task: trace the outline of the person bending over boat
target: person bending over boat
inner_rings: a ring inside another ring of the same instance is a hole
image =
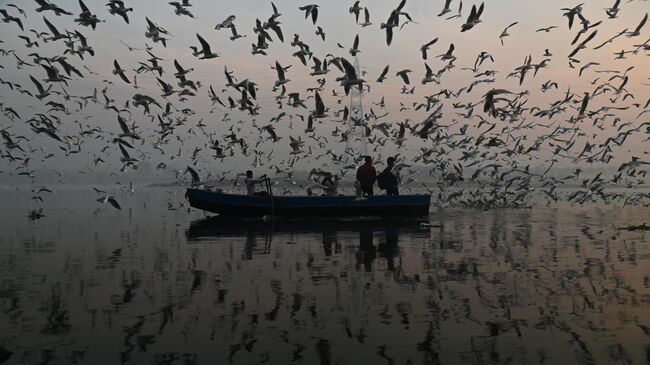
[[[369,156],[365,156],[365,163],[359,167],[357,171],[356,177],[364,196],[374,196],[373,188],[377,175],[376,170],[372,164],[372,158]]]
[[[330,175],[332,174],[325,176],[323,180],[322,179],[321,184],[323,187],[324,195],[327,196],[339,196],[338,188],[339,178],[337,175]]]
[[[245,183],[247,191],[247,195],[267,195],[267,192],[262,191],[256,192],[255,189],[255,185],[264,181],[266,179],[254,179],[253,177],[253,173],[251,170],[247,170],[246,173]]]

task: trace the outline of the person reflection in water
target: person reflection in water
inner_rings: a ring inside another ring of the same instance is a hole
[[[371,228],[362,228],[359,232],[359,251],[357,254],[357,266],[363,264],[365,272],[369,272],[372,271],[372,264],[376,256],[376,249],[373,243],[373,232]]]
[[[385,242],[378,245],[377,249],[379,252],[380,257],[385,258],[387,263],[387,269],[390,271],[395,271],[395,267],[394,258],[398,255],[399,251],[398,247],[399,235],[397,228],[388,227],[385,232]]]

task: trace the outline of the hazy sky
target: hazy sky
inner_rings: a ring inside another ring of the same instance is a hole
[[[457,13],[459,0],[452,0],[452,13],[437,17],[445,1],[407,0],[404,9],[414,20],[396,32],[390,48],[378,24],[385,22],[398,1],[362,1],[360,5],[369,7],[372,26],[362,28],[347,11],[354,1],[312,1],[320,5],[317,24],[327,33],[324,43],[315,33],[316,28],[298,7],[310,3],[276,0],[285,40],[281,44],[273,32],[267,56],[251,55],[251,45],[257,38],[252,29],[257,18],[264,22],[273,13],[269,1],[191,1],[194,18],[174,15],[174,8],[163,1],[142,0],[128,1],[130,24],[108,13],[104,1],[86,0],[87,7],[102,20],[96,31],[73,23],[80,11],[77,1],[55,1],[75,16],[56,16],[53,12],[35,13],[36,2],[26,1],[15,2],[28,13],[25,19],[1,0],[0,7],[23,21],[25,33],[14,23],[0,23],[0,49],[15,50],[17,56],[33,64],[31,52],[50,57],[63,54],[65,46],[62,40],[27,49],[17,35],[36,36],[27,30],[48,31],[42,19],[45,15],[60,31],[77,29],[85,35],[96,56],[85,55],[85,61],[68,53],[68,61],[84,73],[84,79],[73,76],[66,91],[73,96],[86,96],[107,86],[107,93],[120,107],[137,92],[154,97],[161,105],[169,101],[178,109],[190,108],[194,111],[159,150],[151,149],[157,122],[132,107],[131,122],[137,123],[145,144],[134,146],[146,154],[146,158],[133,150],[132,155],[155,165],[162,162],[179,169],[190,163],[192,152],[199,147],[197,168],[202,172],[244,169],[253,163],[256,150],[265,164],[259,172],[290,157],[289,136],[302,136],[315,154],[297,165],[304,167],[329,165],[329,157],[315,158],[326,151],[303,133],[307,124],[296,116],[307,116],[314,107],[313,97],[305,101],[309,109],[277,108],[272,89],[277,74],[269,67],[277,61],[290,68],[287,72],[287,92],[300,92],[302,99],[312,94],[305,89],[317,86],[318,76],[309,76],[310,69],[291,56],[298,48],[290,46],[294,33],[310,46],[314,56],[322,60],[328,54],[353,59],[348,52],[357,33],[360,39],[359,61],[371,91],[363,96],[366,113],[371,106],[377,115],[389,112],[388,116],[370,124],[385,122],[392,125],[408,119],[413,126],[427,118],[429,112],[413,110],[412,102],[424,102],[424,97],[446,89],[456,92],[478,78],[470,69],[479,53],[486,50],[496,62],[485,61],[478,71],[497,70],[494,82],[475,86],[471,93],[463,92],[458,99],[439,99],[444,105],[440,125],[459,123],[448,131],[455,132],[468,123],[467,135],[477,136],[479,119],[465,119],[457,114],[466,110],[453,108],[453,103],[480,103],[487,89],[498,88],[530,93],[525,107],[548,108],[549,104],[562,98],[569,87],[576,96],[572,105],[577,109],[584,92],[590,92],[615,74],[595,71],[635,69],[628,71],[629,81],[624,88],[635,97],[611,103],[612,93],[599,95],[591,101],[588,110],[596,110],[601,106],[631,107],[626,110],[608,110],[613,115],[595,124],[589,119],[581,120],[580,130],[585,132],[568,155],[577,156],[587,139],[600,143],[615,135],[620,124],[629,123],[631,128],[650,120],[650,113],[636,119],[650,97],[650,52],[643,50],[616,60],[615,52],[629,51],[650,38],[650,23],[641,29],[640,36],[629,38],[624,36],[596,51],[592,48],[625,29],[633,30],[650,9],[649,1],[621,2],[618,19],[608,19],[604,9],[612,6],[615,1],[588,1],[581,13],[593,24],[602,20],[595,38],[576,56],[581,62],[570,68],[567,56],[576,46],[569,45],[582,26],[577,18],[571,30],[561,8],[576,6],[580,2],[512,0],[486,1],[481,23],[465,33],[459,30],[476,1],[463,1],[462,17],[450,20],[446,18]],[[22,119],[1,118],[0,127],[29,140],[19,142],[25,150],[43,148],[32,152],[27,168],[96,169],[116,171],[121,167],[119,148],[109,142],[119,131],[116,113],[97,104],[76,112],[78,105],[55,94],[41,101],[0,84],[0,103],[17,111]],[[164,100],[153,73],[137,74],[138,90],[111,73],[116,58],[132,80],[139,63],[150,57],[143,51],[129,52],[119,40],[139,49],[148,43],[166,71],[161,78],[180,90],[173,75],[174,58],[186,68],[195,68],[187,77],[203,84],[195,96],[182,103],[175,94]],[[85,137],[81,154],[66,156],[59,143],[42,134],[36,136],[25,123],[36,113],[47,111],[47,101],[64,102],[71,113],[51,112],[61,118],[60,135],[65,136],[79,135],[75,120],[90,127],[99,126],[104,132],[101,138]],[[225,103],[228,95],[237,100],[241,94],[232,88],[225,90],[224,66],[239,80],[249,79],[257,83],[260,114],[252,118],[242,111],[213,107],[206,92],[211,84]],[[335,79],[343,74],[332,65],[321,93],[331,116],[317,123],[316,135],[328,138],[327,147],[341,152],[344,145],[330,132],[348,127],[334,120],[333,114],[350,103]],[[251,155],[243,157],[237,147],[234,156],[221,160],[212,158],[213,151],[204,146],[208,140],[195,125],[202,118],[207,132],[222,141],[230,126],[249,143]],[[29,74],[40,80],[47,78],[42,66],[16,67],[16,59],[10,54],[0,57],[0,77],[35,93]],[[446,52],[452,42],[456,46],[454,68],[442,75],[440,84],[420,85],[425,69],[419,47],[437,37],[439,41],[430,48],[427,64],[436,72],[448,64],[435,56]],[[526,134],[526,148],[539,136],[551,132],[543,125],[577,116],[577,110],[569,109],[552,120],[536,118],[525,112],[523,117],[534,125],[516,135]],[[390,141],[377,148],[376,157],[398,153],[412,157],[423,147],[433,147],[431,142],[411,135],[402,149]],[[647,136],[636,134],[613,152],[619,163],[648,150]],[[531,71],[520,87],[517,77],[505,78],[530,55],[534,64],[548,58],[548,67],[540,70],[534,78]],[[145,15],[172,34],[166,48],[145,38]],[[192,56],[189,46],[198,44],[195,34],[200,33],[221,57],[209,60],[199,60]],[[282,111],[288,115],[274,125],[282,138],[273,144],[262,131],[263,143],[257,143],[261,132],[252,125],[263,126]],[[230,29],[214,30],[215,25],[231,15],[236,15],[235,25],[244,38],[230,42]],[[394,73],[410,68],[411,87],[416,86],[414,95],[400,95],[404,82]],[[519,122],[500,121],[482,113],[482,102],[473,112],[498,125],[492,133]],[[552,154],[553,148],[545,144],[530,161],[539,165]],[[11,172],[22,162],[0,159],[0,171]],[[559,87],[542,94],[540,85],[549,80],[557,81]],[[387,80],[381,84],[374,82],[384,66],[390,64]],[[511,28],[502,46],[498,34],[513,21],[519,23]],[[579,68],[589,62],[597,62],[579,77]],[[101,157],[106,162],[94,168],[93,155]],[[547,33],[534,30],[554,25],[559,27]],[[386,106],[383,110],[374,104],[384,97]],[[452,158],[460,154],[446,146]],[[576,163],[569,159],[562,159],[561,165]],[[622,80],[612,80],[612,87],[618,87]],[[153,117],[163,111],[153,106]],[[10,152],[15,156],[24,156],[15,149]],[[542,56],[547,48],[553,57]],[[83,65],[100,75],[91,75]],[[273,149],[270,163],[265,157]],[[56,157],[41,160],[52,152]],[[224,113],[229,113],[229,120],[223,121]],[[411,109],[402,111],[400,103]],[[183,116],[177,111],[171,118]],[[622,121],[612,126],[616,117]],[[331,96],[334,89],[340,97]]]

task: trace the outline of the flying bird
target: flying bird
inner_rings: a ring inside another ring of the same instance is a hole
[[[117,60],[114,60],[113,66],[114,64],[114,68],[112,71],[113,75],[119,75],[121,79],[125,82],[130,84],[131,83],[127,77],[124,72],[125,70],[121,68]]]
[[[476,5],[473,5],[468,18],[465,23],[461,26],[461,32],[463,32],[467,31],[471,29],[476,25],[481,22],[480,17],[481,16],[484,9],[484,3],[481,3],[481,4],[477,11]]]
[[[212,59],[220,56],[216,53],[212,53],[210,46],[197,32],[196,36],[198,39],[202,48],[201,54],[202,54],[200,58],[198,59]]]
[[[511,35],[508,32],[509,28],[510,28],[518,24],[518,22],[513,22],[505,28],[502,32],[499,37],[502,45],[504,45],[503,38],[504,38]]]
[[[310,15],[311,17],[314,25],[316,24],[318,16],[318,9],[319,5],[311,4],[313,5],[308,5],[300,7],[299,6],[299,10],[301,10],[305,12],[305,19],[307,19]]]
[[[425,44],[420,47],[420,52],[421,50],[423,60],[427,60],[427,52],[429,49],[429,47],[436,43],[438,40],[438,38],[436,38]]]

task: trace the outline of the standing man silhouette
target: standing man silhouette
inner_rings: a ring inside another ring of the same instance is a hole
[[[359,183],[364,196],[374,196],[373,187],[376,180],[377,175],[376,170],[372,164],[372,158],[369,156],[365,156],[365,163],[359,167],[357,171],[356,178]]]

